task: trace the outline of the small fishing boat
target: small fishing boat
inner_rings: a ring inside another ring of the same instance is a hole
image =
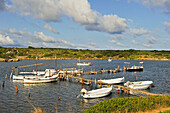
[[[89,91],[87,91],[87,90],[83,88],[81,91],[82,95],[81,96],[86,99],[95,98],[103,97],[109,95],[111,93],[112,89],[112,87],[108,87],[110,88],[102,88]]]
[[[54,78],[52,78],[38,77],[36,78],[24,78],[23,81],[24,84],[33,84],[44,83],[48,83],[55,82],[58,80]]]
[[[104,80],[106,79],[102,80],[99,80],[97,81],[102,82],[108,84],[115,84],[124,83],[124,77],[121,78],[109,79]]]
[[[77,66],[90,66],[91,64],[91,62],[87,61],[89,62],[80,62],[80,58],[79,57],[79,62],[76,63]]]
[[[63,74],[65,72],[68,74],[73,74],[73,73],[77,74],[78,73],[82,74],[83,73],[83,69],[70,68],[64,68],[66,69],[58,70],[59,72],[60,70],[60,74]]]
[[[129,82],[129,81],[125,83],[124,86],[126,86],[130,88],[140,90],[149,88],[149,86],[150,86],[154,83],[151,81],[143,81],[133,82]]]
[[[20,74],[30,74],[37,75],[41,75],[45,74],[45,71],[37,71],[37,73],[34,69],[32,72],[20,72]]]
[[[130,62],[129,64],[129,62],[125,62],[126,65],[127,63],[128,67],[124,67],[124,70],[127,71],[131,72],[136,71],[143,71],[143,64],[142,66],[140,65],[144,62],[140,62],[140,59],[139,62],[139,66],[135,66],[135,65],[131,67],[129,67]]]
[[[29,76],[27,71],[25,74],[21,75],[13,75],[12,78],[14,80],[23,80],[24,78],[29,79],[29,78],[32,79],[39,77],[37,76],[42,77],[51,76],[57,73],[58,72],[54,69],[47,69],[44,71],[45,75],[40,75],[42,74],[38,75],[33,75],[35,74],[31,75],[30,74]],[[21,72],[23,73],[25,72]]]
[[[90,66],[91,64],[91,62],[79,62],[78,61],[77,66]]]
[[[111,62],[112,60],[112,58],[108,58],[108,62]]]
[[[58,79],[58,77],[59,73],[55,74],[51,75],[53,76],[47,74],[44,76],[37,76],[34,78],[24,78],[23,81],[24,84],[31,84],[44,83],[56,82]]]

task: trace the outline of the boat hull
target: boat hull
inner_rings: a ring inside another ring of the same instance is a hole
[[[77,66],[90,66],[91,64],[91,62],[87,62],[83,63],[77,63]]]
[[[122,78],[111,79],[105,80],[97,80],[100,81],[107,84],[117,84],[124,83],[124,77]]]
[[[143,68],[136,69],[132,69],[128,68],[125,70],[129,72],[139,71],[143,71]]]
[[[140,81],[136,82],[131,82],[128,86],[126,82],[124,85],[126,86],[133,89],[142,90],[150,88],[148,87],[154,82],[150,81]]]
[[[110,94],[112,90],[111,86],[110,88],[103,88],[90,91],[88,91],[85,95],[84,93],[83,98],[87,99],[98,98],[106,96]]]
[[[41,78],[36,78],[32,79],[23,79],[23,83],[26,84],[33,84],[46,83],[56,82],[57,80],[58,79],[46,78],[48,79],[43,78],[39,79]]]
[[[25,78],[32,78],[30,79],[36,78],[36,76],[30,75],[22,76],[24,75],[16,75],[18,76],[14,75],[13,76],[13,80],[23,80]]]

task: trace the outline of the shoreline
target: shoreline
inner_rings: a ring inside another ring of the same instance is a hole
[[[149,61],[170,61],[170,59],[163,59],[151,58],[147,58],[133,59],[126,59],[122,58],[124,59],[121,58],[119,59],[111,59],[114,60],[134,60]],[[37,59],[35,58],[16,58],[6,59],[0,58],[0,62],[17,62],[21,60],[35,60]],[[79,60],[79,58],[55,58],[57,59],[53,58],[38,58],[37,60]],[[105,58],[87,58],[89,59],[86,58],[84,59],[80,59],[83,60],[109,60]]]

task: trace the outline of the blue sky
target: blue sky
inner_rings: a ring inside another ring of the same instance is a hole
[[[0,0],[0,46],[7,47],[29,47],[27,46],[50,48],[70,48],[77,49],[108,50],[125,50],[129,49],[144,50],[170,50],[170,0]]]

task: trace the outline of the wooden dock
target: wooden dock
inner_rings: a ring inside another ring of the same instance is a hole
[[[85,79],[82,77],[75,76],[69,75],[67,75],[67,79],[69,82],[71,78],[78,79],[76,80],[80,81],[81,84],[91,85],[92,87],[92,82],[95,86],[96,89],[97,83],[101,86],[99,87],[102,87],[102,85],[107,85],[107,87],[111,86],[116,87],[113,89],[116,89],[119,93],[119,91],[123,91],[125,93],[129,93],[130,90],[136,92],[148,95],[163,95],[161,94],[156,94],[148,92],[141,90],[131,89],[131,88],[119,85],[116,85],[104,83],[100,81],[95,80]]]

